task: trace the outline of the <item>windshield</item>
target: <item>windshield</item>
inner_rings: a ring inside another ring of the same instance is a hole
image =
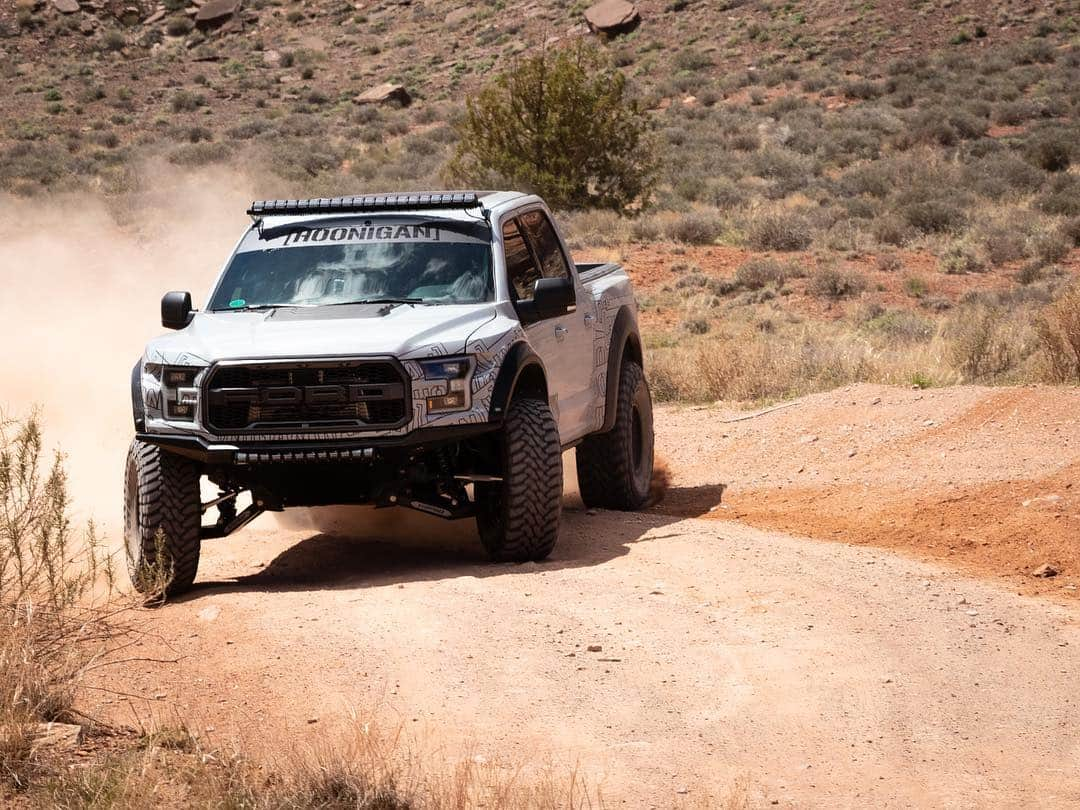
[[[267,229],[261,237],[254,229],[245,236],[220,280],[209,308],[217,311],[279,306],[321,306],[371,300],[406,299],[425,304],[478,303],[493,300],[494,289],[489,237],[485,230],[449,221],[402,220],[379,217],[354,220],[335,220],[315,227],[304,225]]]

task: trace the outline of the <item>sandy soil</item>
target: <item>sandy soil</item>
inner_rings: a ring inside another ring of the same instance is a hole
[[[644,514],[587,513],[569,497],[560,546],[544,565],[487,565],[469,528],[390,513],[349,536],[264,522],[232,539],[207,543],[197,589],[188,597],[148,615],[153,633],[136,654],[177,658],[176,664],[132,663],[107,675],[113,687],[150,698],[142,702],[104,694],[98,710],[130,722],[131,710],[192,718],[211,740],[237,735],[274,741],[318,735],[350,711],[401,726],[409,741],[513,764],[579,769],[613,807],[686,806],[722,802],[735,783],[749,782],[752,801],[783,806],[1074,806],[1080,799],[1077,689],[1080,654],[1080,610],[1074,600],[1078,502],[1071,486],[1080,453],[1079,391],[1037,389],[913,391],[862,386],[806,399],[755,418],[716,408],[661,408],[658,442],[672,469],[672,487],[663,503]],[[1063,570],[1059,577],[1036,581],[1026,571],[1048,560]]]

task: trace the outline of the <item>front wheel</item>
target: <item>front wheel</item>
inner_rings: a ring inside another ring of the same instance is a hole
[[[648,502],[653,469],[654,445],[652,403],[642,367],[637,362],[627,361],[622,365],[616,402],[616,417],[612,430],[587,437],[576,449],[578,481],[581,497],[586,507],[598,507],[628,511],[640,509]]]
[[[195,462],[166,452],[157,446],[134,440],[129,450],[125,471],[125,506],[124,510],[125,546],[129,573],[134,587],[143,594],[175,596],[189,589],[196,577],[201,545],[200,469]]]
[[[518,399],[512,403],[506,414],[501,440],[502,482],[476,484],[477,524],[483,546],[492,560],[521,562],[542,560],[550,554],[557,542],[563,491],[561,448],[557,426],[547,402],[534,399]]]

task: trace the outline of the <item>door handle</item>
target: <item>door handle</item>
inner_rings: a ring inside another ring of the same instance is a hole
[[[566,327],[560,326],[555,326],[554,332],[556,339],[560,340],[564,339],[568,331]]]
[[[584,316],[584,321],[585,325],[591,325],[594,320],[595,320],[595,316],[591,313],[586,313]]]

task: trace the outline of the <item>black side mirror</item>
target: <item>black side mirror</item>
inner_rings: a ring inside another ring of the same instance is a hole
[[[161,321],[164,328],[171,329],[182,329],[190,323],[194,313],[192,305],[192,300],[190,292],[171,291],[164,295],[161,302]]]
[[[536,281],[534,286],[533,303],[534,314],[537,319],[545,319],[565,314],[574,304],[574,286],[569,278],[543,278]]]

